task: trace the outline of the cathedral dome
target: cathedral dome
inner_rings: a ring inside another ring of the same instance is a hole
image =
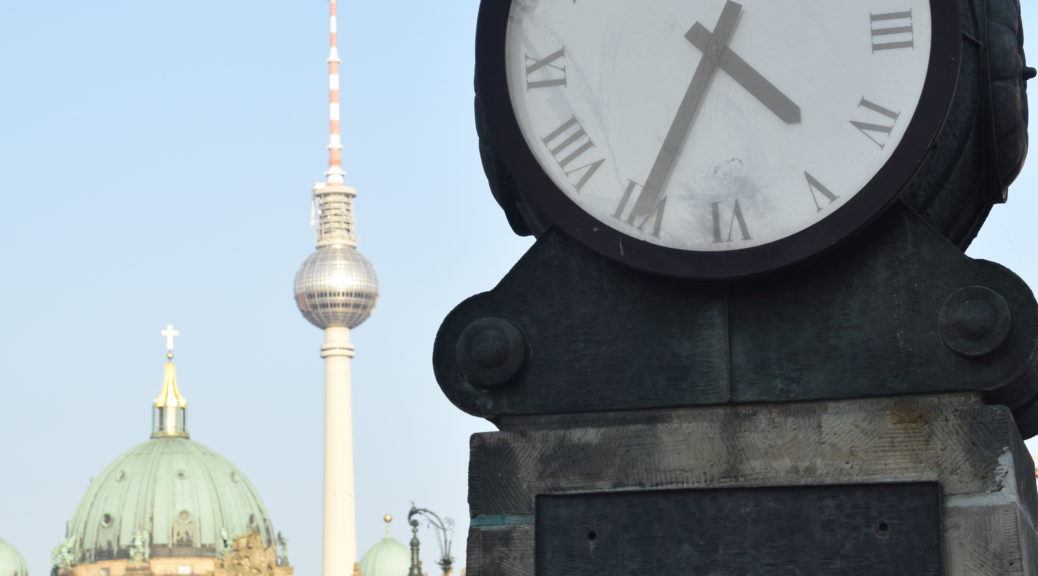
[[[410,553],[407,547],[387,534],[384,538],[370,548],[363,556],[360,563],[360,572],[362,576],[407,576],[410,569]]]
[[[152,574],[226,574],[229,562],[261,560],[236,558],[237,550],[263,552],[278,575],[292,574],[285,557],[275,557],[277,547],[284,548],[284,540],[275,532],[259,494],[241,471],[220,454],[190,439],[187,428],[187,402],[177,386],[172,337],[180,333],[167,325],[167,360],[162,390],[153,403],[153,423],[151,439],[126,451],[94,478],[68,522],[65,539],[53,552],[53,564],[63,576],[103,576],[122,574],[128,564],[136,570],[150,564]],[[175,558],[176,562],[158,561]]]
[[[28,576],[28,569],[24,559],[17,549],[7,542],[0,538],[0,576]]]
[[[150,556],[178,556],[213,557],[228,544],[228,539],[258,532],[265,547],[275,541],[269,517],[256,490],[233,464],[212,450],[185,437],[155,437],[129,450],[113,462],[93,480],[68,524],[68,538],[73,547],[73,564],[129,557],[136,540],[150,541]]]

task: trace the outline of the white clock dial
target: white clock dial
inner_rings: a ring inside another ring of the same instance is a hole
[[[872,0],[850,3],[827,0],[654,0],[646,3],[627,0],[513,0],[504,42],[507,89],[523,141],[558,189],[602,225],[654,245],[686,251],[713,252],[752,248],[785,239],[828,218],[855,197],[893,157],[917,110],[926,80],[932,45],[930,0]]]

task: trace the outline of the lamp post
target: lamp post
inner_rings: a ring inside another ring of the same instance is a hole
[[[454,521],[448,517],[442,520],[440,516],[428,509],[417,508],[413,503],[408,515],[408,521],[412,528],[412,538],[410,543],[411,551],[411,564],[408,576],[421,576],[421,563],[419,557],[419,549],[420,545],[417,535],[419,522],[416,516],[423,516],[427,520],[427,525],[435,529],[438,537],[437,541],[440,547],[441,556],[437,563],[441,568],[443,576],[451,576],[453,559],[450,553],[451,540],[453,536]]]

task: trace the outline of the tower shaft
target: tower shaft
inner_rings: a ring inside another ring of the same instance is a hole
[[[325,342],[320,351],[325,363],[325,439],[323,576],[351,576],[357,557],[353,435],[352,430],[352,403],[350,363],[355,351],[349,340],[349,329],[345,327],[327,327],[325,331]]]

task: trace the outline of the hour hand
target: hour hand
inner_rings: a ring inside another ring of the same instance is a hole
[[[801,122],[801,112],[799,107],[730,48],[724,50],[717,65],[787,124],[795,124]],[[686,38],[701,51],[705,54],[713,52],[717,42],[712,32],[698,22],[686,33]]]

